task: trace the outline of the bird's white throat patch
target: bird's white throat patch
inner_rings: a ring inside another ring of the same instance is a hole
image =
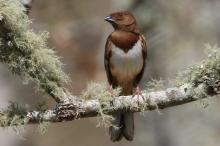
[[[141,41],[140,40],[133,46],[134,47],[127,52],[124,52],[123,50],[119,48],[114,45],[112,47],[112,55],[110,59],[111,69],[112,74],[117,77],[118,82],[125,80],[123,79],[130,80],[128,79],[133,80],[136,76],[141,70],[143,66],[143,62],[142,49]]]

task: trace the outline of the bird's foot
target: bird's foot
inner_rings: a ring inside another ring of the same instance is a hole
[[[115,97],[116,95],[114,92],[114,90],[111,84],[108,88],[108,90],[112,97]]]
[[[134,98],[136,96],[139,103],[141,101],[140,98],[144,101],[145,100],[143,95],[139,86],[137,86],[135,91],[133,95]]]

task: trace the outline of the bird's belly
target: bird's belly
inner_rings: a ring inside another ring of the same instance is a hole
[[[141,47],[134,46],[134,47],[127,52],[127,53],[120,49],[116,47],[115,46],[112,50],[112,55],[110,61],[110,67],[112,75],[117,79],[117,81],[119,84],[127,81],[128,82],[132,82],[135,77],[141,72],[143,66],[143,62],[142,49]]]

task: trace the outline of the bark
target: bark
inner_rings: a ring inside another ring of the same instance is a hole
[[[178,88],[176,87],[166,89],[166,90],[147,93],[143,93],[143,97],[141,96],[125,96],[115,97],[114,100],[107,102],[102,102],[98,100],[84,100],[71,96],[62,103],[58,104],[56,108],[52,110],[40,111],[36,111],[28,112],[27,116],[29,120],[29,123],[37,123],[41,121],[58,122],[67,121],[71,121],[76,119],[92,117],[99,116],[100,112],[100,106],[102,109],[104,114],[112,114],[116,112],[122,111],[127,112],[138,112],[150,110],[161,109],[171,107],[188,103],[205,98],[209,97],[213,97],[214,94],[210,95],[207,94],[207,84],[202,84],[196,87],[190,84],[186,84]]]

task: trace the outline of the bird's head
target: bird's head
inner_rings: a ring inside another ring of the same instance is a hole
[[[133,32],[137,32],[137,33],[139,32],[137,26],[135,18],[133,14],[128,11],[121,11],[113,13],[108,16],[104,18],[104,20],[110,23],[111,23],[115,30],[119,30]]]

